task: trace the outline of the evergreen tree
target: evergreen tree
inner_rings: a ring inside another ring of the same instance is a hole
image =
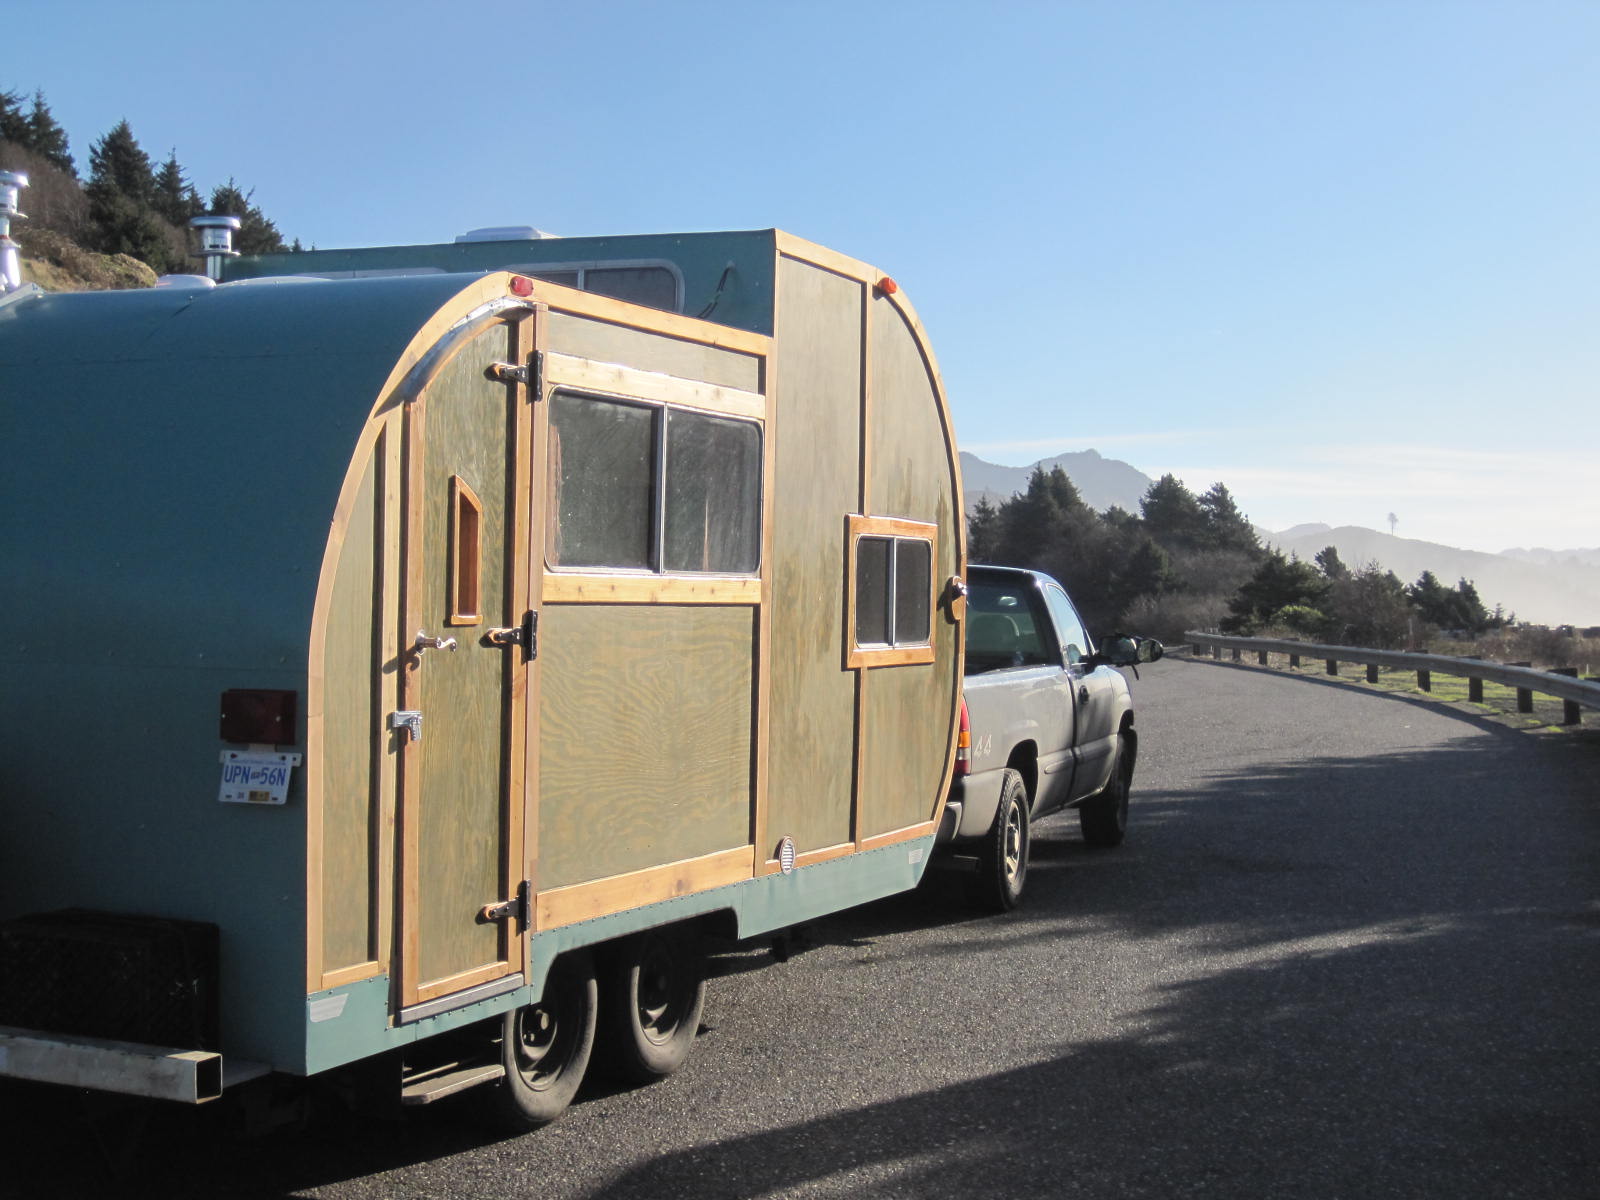
[[[241,218],[241,227],[234,237],[234,248],[245,254],[281,253],[287,250],[277,226],[250,202],[254,191],[243,192],[231,177],[227,183],[214,189],[211,195],[209,211],[212,215],[231,215]]]
[[[154,208],[168,222],[181,229],[186,228],[189,219],[205,211],[204,204],[177,160],[175,149],[169,153],[169,157],[156,172],[153,180]]]
[[[1343,578],[1349,574],[1349,569],[1342,561],[1335,546],[1329,545],[1315,555],[1314,562],[1328,580],[1337,580]]]
[[[1403,584],[1393,572],[1384,571],[1373,562],[1352,571],[1342,565],[1338,575],[1328,575],[1332,582],[1330,606],[1338,640],[1345,644],[1385,649],[1402,647],[1408,642],[1412,617],[1412,610]]]
[[[1254,554],[1260,552],[1260,544],[1254,529],[1248,519],[1238,508],[1231,494],[1224,484],[1217,482],[1197,500],[1203,519],[1203,541],[1206,548],[1221,550],[1240,550]]]
[[[0,89],[0,140],[6,140],[27,148],[30,133],[29,121],[22,109],[22,94]]]
[[[1301,607],[1322,611],[1329,592],[1329,581],[1314,567],[1275,549],[1266,555],[1253,575],[1229,602],[1230,616],[1221,622],[1223,632],[1251,634],[1269,622],[1284,608]]]
[[[1197,549],[1206,543],[1207,515],[1193,494],[1173,475],[1167,474],[1151,485],[1141,503],[1146,532],[1165,548]]]
[[[90,176],[86,189],[92,202],[112,196],[120,196],[142,207],[149,208],[154,194],[154,178],[148,156],[139,145],[128,122],[124,119],[90,147]]]
[[[75,176],[75,164],[69,152],[67,135],[60,125],[56,122],[40,90],[34,93],[32,109],[27,119],[28,147],[67,174]]]
[[[968,561],[988,563],[994,560],[998,547],[1000,528],[1000,510],[985,495],[978,500],[968,518]]]

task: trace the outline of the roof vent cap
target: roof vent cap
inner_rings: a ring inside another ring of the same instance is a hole
[[[455,237],[455,243],[490,242],[551,239],[560,236],[526,225],[477,228]]]
[[[241,218],[229,215],[202,215],[191,218],[189,225],[200,233],[200,249],[194,256],[204,259],[206,275],[214,281],[221,279],[222,258],[239,257],[239,252],[232,247],[232,235],[241,228]]]
[[[16,291],[22,287],[19,246],[10,238],[10,220],[25,217],[18,207],[20,189],[29,185],[28,177],[24,172],[0,171],[0,295]]]

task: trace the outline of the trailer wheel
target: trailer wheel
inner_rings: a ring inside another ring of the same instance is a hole
[[[1110,778],[1103,793],[1079,807],[1080,829],[1086,843],[1098,847],[1115,847],[1123,842],[1126,832],[1133,763],[1123,738],[1119,736]]]
[[[603,1032],[602,1051],[613,1074],[631,1083],[646,1084],[678,1071],[691,1052],[700,1022],[705,996],[704,959],[698,935],[693,930],[663,929],[638,934],[619,944],[606,962],[602,1000]]]
[[[553,1121],[568,1107],[584,1077],[593,1045],[597,1021],[598,991],[592,958],[587,951],[565,954],[554,963],[546,980],[544,996],[538,1003],[507,1012],[503,1023],[502,1060],[506,1072],[501,1085],[493,1089],[499,1113],[509,1127],[517,1131],[533,1129]]]
[[[1023,892],[1027,872],[1030,842],[1029,802],[1026,786],[1019,772],[1007,768],[1003,778],[1001,798],[994,822],[979,855],[975,897],[983,907],[1002,913],[1016,908]]]

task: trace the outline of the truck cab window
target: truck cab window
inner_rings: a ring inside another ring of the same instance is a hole
[[[1061,651],[1067,665],[1074,665],[1094,651],[1083,624],[1069,598],[1060,588],[1046,587],[1046,598],[1061,638]]]
[[[970,675],[1014,667],[1042,665],[1048,660],[1033,608],[1035,601],[1027,589],[975,582],[970,583],[967,600],[965,673]]]

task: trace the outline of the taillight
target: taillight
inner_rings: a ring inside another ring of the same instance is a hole
[[[237,743],[286,745],[297,741],[297,692],[290,690],[262,689],[231,689],[221,694],[220,737],[223,741]]]
[[[960,715],[955,764],[955,776],[969,776],[972,769],[970,725],[967,704],[963,696],[960,708]]]

